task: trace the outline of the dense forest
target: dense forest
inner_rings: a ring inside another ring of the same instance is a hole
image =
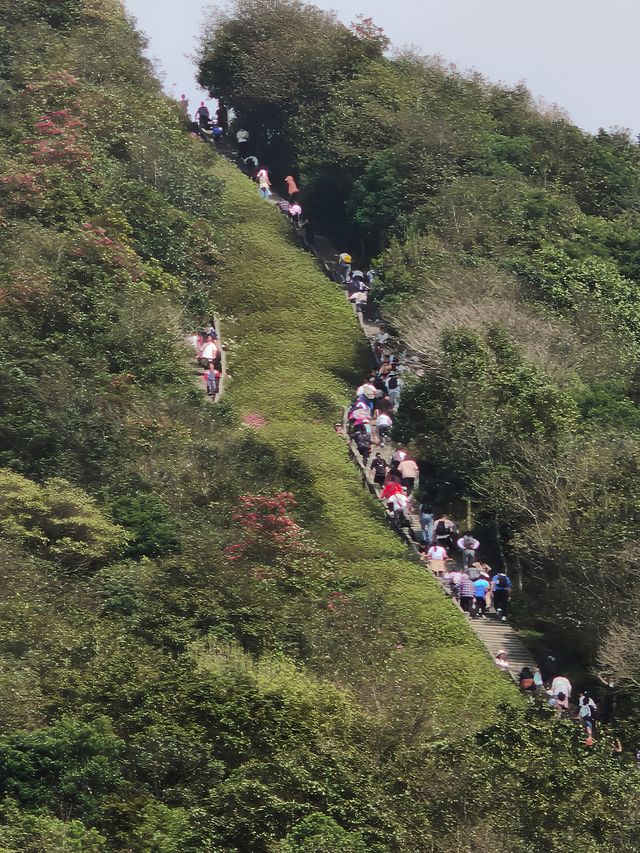
[[[637,768],[630,752],[614,755],[608,735],[587,750],[575,725],[523,701],[440,591],[387,528],[377,504],[363,490],[331,425],[369,358],[350,309],[244,175],[190,135],[177,105],[164,96],[142,52],[144,43],[116,0],[0,0],[0,686],[0,850],[54,853],[245,851],[251,853],[522,851],[631,851],[638,848]],[[380,260],[379,305],[433,366],[409,396],[401,427],[427,459],[438,431],[437,465],[450,467],[452,489],[474,488],[504,548],[517,555],[532,596],[547,583],[547,597],[590,648],[616,620],[632,625],[634,504],[633,147],[617,136],[592,141],[566,126],[584,161],[573,178],[565,173],[573,155],[535,135],[548,127],[521,93],[501,92],[406,57],[386,59],[384,37],[368,24],[354,33],[321,12],[276,1],[243,7],[208,31],[201,72],[273,151],[298,164],[319,223],[332,220]],[[216,312],[223,318],[231,375],[225,398],[214,407],[195,382],[184,337]],[[492,304],[505,306],[502,326],[450,325],[459,306],[481,318]],[[567,586],[579,568],[588,628],[574,623]],[[617,581],[590,573],[597,554],[616,561]],[[425,420],[424,403],[438,391],[449,418]],[[282,38],[300,28],[299,50],[282,54]],[[526,240],[513,219],[516,206],[532,222]],[[425,286],[442,310],[422,318]],[[461,232],[445,233],[453,202]],[[396,150],[399,122],[406,122],[406,151]],[[628,746],[634,742],[631,716],[619,730]],[[503,187],[509,207],[480,186]],[[474,417],[463,431],[462,408],[470,399]],[[526,523],[531,506],[540,515],[535,531]],[[385,202],[385,182],[403,189]],[[535,341],[514,334],[524,322]],[[544,176],[531,165],[550,157]]]
[[[341,248],[362,259],[373,258],[380,274],[374,291],[377,311],[421,360],[423,377],[405,389],[396,436],[420,454],[426,474],[447,485],[450,505],[464,497],[473,500],[477,535],[497,561],[513,570],[523,589],[516,605],[533,642],[564,651],[566,665],[603,673],[632,695],[640,683],[640,454],[640,147],[623,130],[589,135],[571,124],[558,109],[539,110],[525,87],[507,88],[408,52],[390,54],[388,40],[370,19],[361,18],[348,28],[320,9],[294,2],[239,0],[230,12],[214,14],[200,49],[200,81],[232,104],[241,123],[259,140],[262,159],[278,174],[295,165],[301,180],[304,208]],[[303,34],[292,50],[293,33]]]

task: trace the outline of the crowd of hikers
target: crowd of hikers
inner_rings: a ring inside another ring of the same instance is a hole
[[[463,529],[445,512],[437,507],[438,486],[427,478],[422,484],[420,466],[404,448],[390,444],[390,436],[400,403],[404,378],[411,370],[402,354],[398,355],[390,345],[390,337],[382,326],[371,341],[376,366],[357,389],[344,423],[335,423],[335,432],[344,434],[346,425],[347,438],[354,443],[365,473],[393,525],[406,533],[416,546],[420,558],[470,619],[492,618],[507,623],[513,586],[508,573],[502,569],[493,570],[477,553],[483,549],[471,530]],[[612,718],[615,693],[609,683],[601,709],[586,689],[575,698],[572,684],[566,676],[559,674],[556,656],[548,650],[537,667],[524,666],[517,675],[518,685],[524,694],[541,696],[558,716],[577,718],[584,730],[586,746],[593,745],[597,720],[607,724]],[[222,350],[215,323],[212,319],[205,329],[190,334],[187,339],[203,372],[207,395],[215,400],[220,390]],[[369,292],[375,279],[375,271],[353,269],[353,258],[347,251],[336,257],[334,279],[344,291],[361,320],[366,310]],[[238,166],[257,183],[259,194],[267,200],[273,198],[269,171],[250,150],[250,134],[240,127],[235,133]],[[220,99],[214,121],[203,101],[198,108],[191,126],[203,139],[217,143],[228,134],[229,120],[227,106]],[[309,246],[313,244],[312,225],[303,219],[297,182],[291,174],[284,178],[285,191],[277,199],[278,208],[297,226],[303,226]],[[506,672],[513,672],[506,650],[500,649],[493,659],[496,666]],[[188,103],[183,95],[180,104],[188,116]],[[617,752],[623,748],[617,740]]]
[[[403,374],[410,371],[389,345],[389,335],[382,327],[372,342],[376,367],[358,388],[346,414],[347,437],[354,443],[365,473],[393,525],[406,532],[417,548],[420,558],[469,618],[474,619],[492,618],[507,623],[513,584],[506,570],[491,568],[479,554],[481,544],[471,530],[462,529],[448,514],[437,507],[438,485],[425,476],[422,484],[420,466],[403,447],[391,445],[384,453],[400,403]],[[516,677],[523,694],[541,696],[558,715],[577,719],[584,729],[586,746],[593,745],[597,718],[609,723],[613,710],[610,700],[601,710],[589,692],[584,691],[572,702],[573,687],[566,676],[559,674],[555,654],[546,652],[539,667],[523,667]],[[368,289],[374,274],[352,271],[352,258],[347,252],[337,257],[337,279],[349,294],[361,287]],[[506,650],[500,649],[493,659],[497,667],[515,675]],[[335,432],[344,433],[345,424],[335,423]]]

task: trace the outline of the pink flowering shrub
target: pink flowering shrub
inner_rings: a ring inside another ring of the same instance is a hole
[[[41,165],[56,166],[68,169],[82,167],[87,170],[91,168],[88,162],[91,158],[91,151],[80,144],[80,135],[86,124],[74,115],[70,109],[66,108],[43,114],[34,126],[38,137],[25,140],[25,144],[31,149],[31,157],[34,163]]]

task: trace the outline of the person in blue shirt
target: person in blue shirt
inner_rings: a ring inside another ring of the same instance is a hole
[[[491,585],[489,581],[486,577],[481,576],[473,582],[476,602],[476,611],[478,616],[484,617],[486,606],[486,595]]]
[[[500,572],[493,576],[491,584],[493,603],[497,616],[501,621],[506,622],[509,603],[511,595],[512,582],[505,572]]]

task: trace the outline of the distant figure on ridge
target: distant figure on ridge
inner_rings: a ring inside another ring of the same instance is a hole
[[[196,111],[196,116],[199,123],[200,127],[207,129],[210,127],[210,115],[209,110],[204,101],[201,101],[200,105]]]

